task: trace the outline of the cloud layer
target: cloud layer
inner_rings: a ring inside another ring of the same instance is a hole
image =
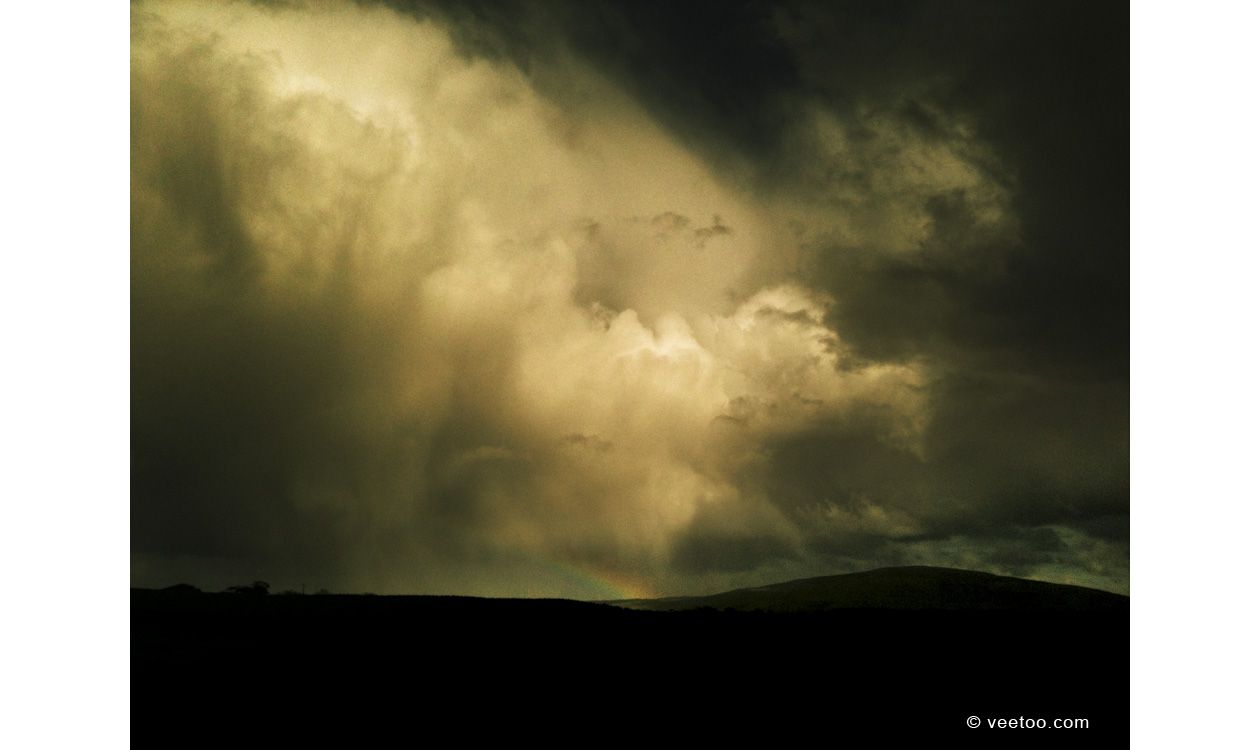
[[[1089,171],[1113,168],[1056,152],[1116,136],[1076,105],[1029,132],[1028,91],[1068,96],[1023,57],[997,71],[985,66],[1016,47],[972,20],[1030,34],[1040,20],[980,3],[944,20],[912,2],[888,19],[829,4],[752,5],[733,19],[704,4],[685,4],[674,18],[643,4],[139,4],[132,9],[132,567],[135,586],[189,579],[210,587],[261,577],[346,590],[595,597],[684,593],[890,564],[953,565],[1127,589],[1127,258],[1125,212],[1080,205],[1089,196],[1123,209],[1123,196],[1099,197]],[[1104,35],[1062,65],[1115,71],[1090,56],[1124,42]],[[912,44],[933,23],[961,30],[956,46]],[[767,64],[743,80],[748,59]],[[855,39],[827,38],[833,25]]]

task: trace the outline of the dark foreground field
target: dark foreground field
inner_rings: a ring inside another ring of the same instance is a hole
[[[605,744],[604,738],[637,737],[639,741],[763,739],[786,743],[866,744],[956,736],[971,745],[1094,747],[1128,744],[1128,599],[1039,586],[1039,597],[1001,577],[989,583],[966,572],[901,571],[890,578],[812,579],[774,594],[744,592],[722,610],[705,601],[672,600],[675,611],[649,611],[574,601],[342,595],[285,596],[132,590],[132,734],[135,746],[166,745],[208,735],[290,742],[303,738],[384,744],[405,730],[412,745],[456,733],[456,740],[538,738],[568,744]],[[1088,719],[1089,729],[990,729],[989,719]],[[1005,592],[985,599],[985,585]],[[981,718],[980,729],[966,726],[970,716]]]

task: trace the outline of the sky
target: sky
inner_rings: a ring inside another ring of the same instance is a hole
[[[130,568],[133,587],[189,583],[211,590],[262,579],[281,589],[602,599],[691,594],[897,565],[942,565],[1129,592],[1129,8],[1080,2],[399,2],[133,2],[130,23]]]

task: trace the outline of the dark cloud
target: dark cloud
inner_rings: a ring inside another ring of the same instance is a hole
[[[175,569],[216,581],[245,570],[357,589],[491,593],[574,591],[558,568],[639,593],[679,593],[892,564],[947,564],[1128,589],[1127,10],[1082,3],[788,2],[397,3],[134,5],[132,31],[132,553],[137,584],[164,584]]]
[[[682,537],[675,547],[672,561],[682,572],[715,572],[724,573],[748,571],[770,562],[795,557],[794,547],[786,540],[766,535],[748,536],[717,534],[708,535],[692,532]]]
[[[862,128],[861,108],[883,112],[928,138],[941,138],[950,121],[966,125],[976,146],[960,149],[962,155],[1009,190],[1009,207],[1016,231],[1005,237],[978,233],[966,191],[937,191],[922,198],[932,225],[923,257],[855,260],[864,249],[836,245],[827,250],[832,289],[839,300],[860,298],[839,310],[837,323],[868,347],[882,347],[900,339],[910,349],[943,341],[962,347],[957,356],[1003,357],[997,365],[1090,378],[1124,378],[1127,373],[1128,183],[1127,8],[1084,3],[958,3],[889,3],[883,18],[864,23],[828,4],[802,4],[785,16],[784,33],[801,56],[803,75],[823,93],[818,98],[850,128]],[[899,317],[871,329],[869,299],[931,300],[927,306],[908,305]]]

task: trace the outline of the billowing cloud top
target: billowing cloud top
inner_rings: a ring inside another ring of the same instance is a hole
[[[141,3],[132,5],[132,584],[192,582],[211,588],[256,578],[352,591],[601,598],[689,593],[895,564],[950,565],[1128,590],[1127,159],[1127,16],[1064,3],[749,3],[736,12],[723,3]]]

